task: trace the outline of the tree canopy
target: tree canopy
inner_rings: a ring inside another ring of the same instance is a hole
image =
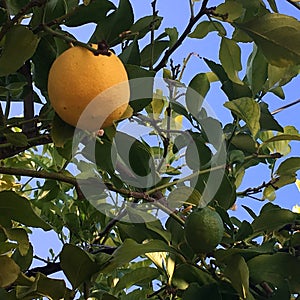
[[[157,8],[158,0],[148,1],[152,14],[136,18],[133,1],[85,0],[0,0],[0,299],[100,299],[104,300],[167,299],[189,300],[198,299],[270,299],[277,300],[300,299],[300,214],[273,203],[278,189],[287,189],[292,184],[298,184],[297,173],[300,168],[300,156],[290,156],[291,141],[300,141],[298,129],[291,125],[283,127],[276,118],[276,114],[297,104],[300,100],[287,103],[276,111],[269,111],[268,95],[285,99],[284,87],[298,76],[300,68],[300,23],[295,17],[278,11],[276,0],[235,0],[213,1],[213,7],[209,0],[186,0],[190,15],[182,32],[177,26],[164,28],[163,17]],[[70,47],[81,46],[99,56],[99,47],[104,43],[117,54],[125,66],[130,86],[130,104],[122,118],[113,125],[97,132],[88,132],[65,123],[55,112],[50,103],[47,89],[49,71],[56,58]],[[62,246],[59,254],[49,250],[49,257],[37,257],[29,235],[37,229],[56,232]],[[214,45],[219,60],[203,56],[192,48],[181,63],[174,59],[174,55],[187,40],[204,41],[213,34],[219,42]],[[214,106],[205,99],[213,91],[212,87],[220,89],[226,99],[224,106],[231,114],[231,121],[223,124],[213,113]],[[231,213],[238,198],[249,198],[262,203],[258,215],[249,204],[242,207],[250,216],[246,221]],[[260,185],[241,190],[240,186],[250,169],[269,171],[269,176]],[[87,43],[77,39],[72,30],[87,24],[95,24],[95,29]],[[197,56],[205,67],[186,81],[182,75],[189,69],[192,56]],[[297,13],[300,9],[300,1],[286,0],[285,4]],[[243,61],[245,45],[251,46],[250,55]],[[210,219],[197,219],[206,208]],[[55,278],[58,271],[63,271],[64,279]],[[97,50],[90,44],[98,44]]]

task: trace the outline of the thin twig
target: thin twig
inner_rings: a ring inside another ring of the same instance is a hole
[[[299,3],[295,2],[291,0],[285,0],[292,5],[299,10],[300,10],[300,6]]]
[[[153,68],[154,58],[154,45],[155,39],[154,41],[155,35],[154,37],[155,25],[155,20],[157,16],[156,4],[157,0],[153,0],[151,3],[152,9],[152,15],[153,19],[151,25],[151,30],[150,35],[151,33],[150,40],[151,49],[150,60],[150,70],[154,69]]]
[[[165,66],[168,59],[182,43],[191,31],[194,25],[198,22],[201,17],[209,12],[209,10],[207,6],[209,0],[203,0],[201,8],[199,12],[195,17],[191,17],[185,29],[181,35],[171,48],[165,51],[164,55],[163,56],[160,61],[154,69],[154,71],[158,71],[164,67]]]
[[[279,108],[271,112],[272,115],[274,115],[286,109],[287,108],[288,108],[297,104],[300,103],[300,99],[299,99],[295,101]]]
[[[276,190],[276,186],[273,185],[279,180],[279,177],[276,178],[272,178],[269,182],[264,182],[260,185],[257,187],[251,188],[247,188],[246,190],[237,193],[237,196],[241,197],[245,197],[246,196],[250,197],[250,195],[256,194],[262,192],[263,189],[270,186],[274,187]]]
[[[7,32],[14,24],[18,22],[20,18],[21,18],[33,8],[33,7],[40,6],[44,5],[46,2],[46,0],[33,0],[29,2],[22,8],[20,10],[16,15],[2,26],[0,33],[0,42],[4,36]]]

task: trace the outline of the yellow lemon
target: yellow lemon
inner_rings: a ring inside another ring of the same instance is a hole
[[[76,46],[70,48],[64,52],[55,60],[50,69],[48,80],[48,94],[51,104],[58,115],[68,124],[87,130],[93,131],[110,126],[116,121],[120,119],[128,105],[130,94],[128,78],[127,73],[121,60],[113,53],[109,51],[110,56],[101,54],[96,55],[91,51],[83,47]],[[98,47],[94,44],[93,47]]]

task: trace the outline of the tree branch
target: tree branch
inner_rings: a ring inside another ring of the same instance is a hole
[[[52,143],[52,140],[49,134],[46,134],[42,135],[38,135],[35,137],[28,139],[28,145],[23,147],[18,147],[11,144],[10,143],[0,144],[0,159],[4,159],[10,157],[11,157],[32,147]]]
[[[277,189],[277,187],[273,185],[279,180],[279,177],[275,178],[272,178],[268,183],[264,182],[260,185],[257,187],[252,188],[248,188],[245,190],[241,192],[238,192],[237,195],[239,197],[243,197],[248,196],[262,192],[263,189],[269,186],[271,186],[275,189]]]
[[[34,121],[24,123],[22,129],[23,133],[27,135],[27,137],[32,137],[36,136],[37,132],[37,129],[36,124],[33,119],[34,119],[34,97],[33,84],[31,70],[31,65],[29,60],[24,63],[24,64],[20,69],[19,71],[25,78],[27,82],[28,86],[28,91],[24,98],[24,119],[27,121],[32,120]]]
[[[46,0],[33,0],[29,2],[22,8],[20,10],[15,16],[3,25],[0,31],[0,42],[4,36],[7,32],[14,24],[18,22],[21,17],[22,17],[27,13],[34,7],[37,6],[41,6],[45,4],[46,2]]]
[[[182,43],[191,31],[193,27],[199,20],[202,16],[210,12],[213,8],[210,9],[206,7],[209,0],[203,0],[203,2],[201,8],[199,12],[195,17],[191,17],[189,22],[181,36],[180,36],[176,42],[170,49],[166,50],[162,58],[158,64],[153,70],[157,72],[165,66],[168,59]]]
[[[286,1],[299,10],[300,10],[300,6],[299,3],[295,2],[292,0],[286,0]]]

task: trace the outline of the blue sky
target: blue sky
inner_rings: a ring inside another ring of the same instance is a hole
[[[219,39],[216,33],[210,33],[205,40],[187,39],[181,47],[176,51],[172,57],[176,65],[181,62],[191,52],[196,52],[201,56],[218,62]],[[157,0],[157,8],[159,11],[159,15],[165,17],[160,30],[162,30],[166,27],[176,27],[181,34],[189,19],[189,8],[188,1],[170,0]],[[210,91],[206,99],[209,104],[216,113],[217,117],[222,121],[223,125],[231,121],[231,115],[229,111],[223,107],[223,103],[227,100],[225,94],[223,94],[218,83],[213,83]],[[57,240],[55,232],[43,233],[36,231],[30,238],[35,248],[36,253],[40,256],[45,257],[49,254],[48,249],[53,248],[57,254],[60,251],[61,245]],[[299,88],[300,84],[299,78],[296,78],[284,88],[286,99],[282,100],[271,94],[264,99],[269,105],[271,111],[286,104],[294,101],[300,98]],[[287,208],[291,209],[294,204],[300,204],[300,193],[294,184],[277,191],[277,198],[274,203]],[[264,181],[269,181],[269,170],[265,167],[258,168],[254,167],[253,169],[248,169],[240,190],[244,190],[245,188],[258,186]],[[293,125],[300,130],[300,103],[299,105],[288,109],[276,115],[276,118],[282,126]],[[183,78],[184,83],[188,83],[197,73],[209,71],[206,65],[198,57],[192,57],[188,65]],[[135,19],[152,13],[151,0],[131,0],[135,15]],[[233,213],[244,219],[250,219],[247,213],[241,208],[241,204],[246,204],[258,212],[263,203],[247,198],[237,200],[238,210]],[[93,30],[94,25],[88,25],[70,30],[80,41],[88,41],[89,37]],[[279,12],[288,14],[300,19],[300,13],[292,6],[285,1],[278,1]],[[299,156],[300,152],[300,142],[292,142],[292,151],[290,156]],[[251,49],[251,45],[242,45],[243,53],[242,60],[244,65]],[[218,1],[210,1],[210,7],[220,2]],[[198,4],[194,7],[198,8],[200,4]],[[144,43],[150,42],[145,39]],[[116,3],[119,1],[112,1]]]

